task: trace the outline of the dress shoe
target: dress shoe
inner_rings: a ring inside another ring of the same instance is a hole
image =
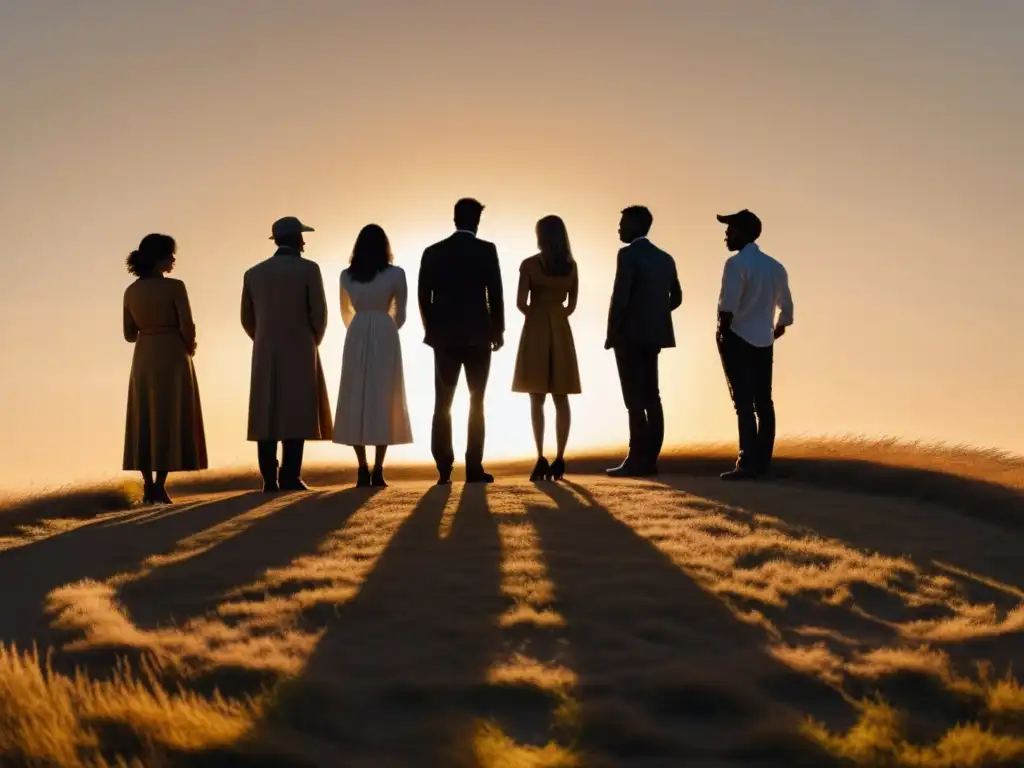
[[[357,471],[357,478],[356,487],[371,487],[371,477],[369,469],[366,467],[359,467]]]
[[[753,472],[745,469],[738,468],[725,472],[720,475],[720,479],[724,481],[750,481],[755,480],[758,476]]]
[[[383,475],[383,471],[381,467],[375,467],[371,475],[371,485],[374,487],[388,487],[386,482]]]
[[[302,492],[310,490],[299,477],[281,482],[279,486],[281,491],[296,492]]]
[[[641,477],[646,475],[645,467],[640,461],[627,457],[619,466],[605,470],[606,475],[610,477]]]
[[[276,481],[268,480],[264,480],[263,485],[263,493],[277,493],[280,489],[278,484]]]
[[[494,476],[486,472],[481,468],[467,471],[465,483],[494,483]]]

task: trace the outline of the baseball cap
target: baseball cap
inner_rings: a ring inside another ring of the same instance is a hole
[[[743,230],[754,239],[758,238],[762,231],[762,223],[758,216],[746,209],[744,209],[735,213],[723,215],[717,215],[717,220],[721,223],[728,225],[733,225]]]
[[[271,239],[292,235],[305,232],[312,232],[316,230],[302,223],[297,217],[292,216],[288,216],[279,219],[273,223]]]

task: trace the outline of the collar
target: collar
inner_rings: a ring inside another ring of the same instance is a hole
[[[279,246],[273,256],[292,256],[301,257],[301,253],[298,249],[288,246]]]
[[[649,240],[649,236],[645,235],[632,239],[629,244],[631,245],[641,241]]]
[[[460,229],[456,229],[455,234],[467,234],[475,238],[477,234],[469,230]]]
[[[739,255],[749,253],[757,253],[761,251],[756,243],[752,242],[742,247],[736,254]]]

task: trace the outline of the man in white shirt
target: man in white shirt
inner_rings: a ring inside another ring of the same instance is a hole
[[[727,225],[725,241],[728,249],[735,253],[725,261],[718,309],[719,315],[717,341],[725,374],[738,418],[739,452],[735,468],[721,475],[723,480],[748,480],[767,473],[770,469],[775,438],[775,414],[772,396],[773,344],[793,322],[793,303],[786,270],[783,265],[760,250],[756,242],[762,231],[761,219],[747,209],[732,214],[716,216],[718,221]]]

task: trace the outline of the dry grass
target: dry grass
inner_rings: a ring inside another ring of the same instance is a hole
[[[305,495],[266,497],[228,491],[243,475],[200,480],[219,495],[192,498],[169,509],[132,508],[128,490],[79,492],[48,507],[40,498],[9,509],[0,576],[7,585],[0,620],[0,764],[16,766],[425,766],[503,768],[712,765],[975,767],[1024,763],[1024,693],[1011,668],[1024,654],[1024,566],[1012,536],[1024,478],[1021,460],[995,453],[846,441],[784,445],[778,471],[792,481],[727,487],[707,477],[729,462],[727,451],[675,452],[662,468],[689,472],[652,481],[612,481],[580,475],[574,483],[534,485],[507,475],[492,487],[433,488],[418,469],[384,491],[330,488]],[[605,464],[593,457],[572,463],[585,471]],[[953,487],[941,506],[923,504]],[[183,482],[178,495],[200,490]]]

